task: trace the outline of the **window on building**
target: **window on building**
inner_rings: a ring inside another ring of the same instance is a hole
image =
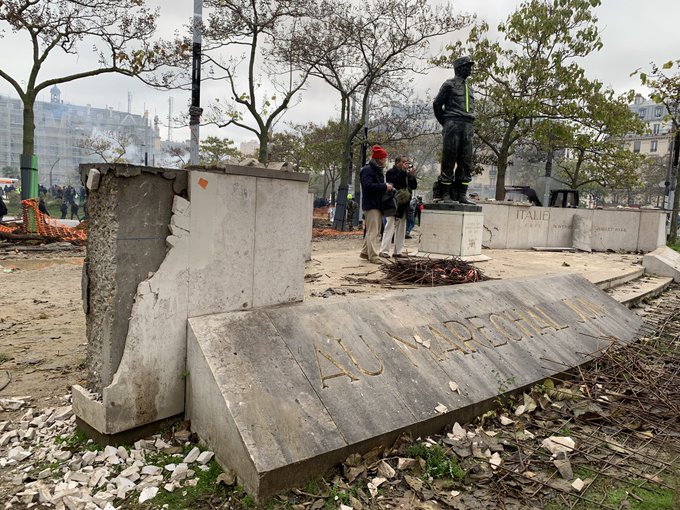
[[[658,135],[660,131],[660,124],[656,123],[654,124],[653,125],[653,134]]]
[[[635,153],[639,153],[640,151],[641,146],[641,142],[640,141],[636,141],[634,142],[633,151]]]
[[[650,150],[650,152],[657,152],[658,144],[658,142],[656,141],[651,141]]]
[[[663,109],[661,106],[657,106],[655,109],[655,117],[661,117],[663,113]]]
[[[646,115],[646,110],[647,109],[643,108],[639,110],[639,117],[642,119],[644,119]]]

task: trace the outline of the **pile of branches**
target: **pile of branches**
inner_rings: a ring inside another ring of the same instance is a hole
[[[414,258],[400,258],[386,264],[382,265],[381,269],[385,274],[390,283],[413,284],[435,286],[449,285],[482,281],[490,279],[481,270],[456,257],[444,259]]]

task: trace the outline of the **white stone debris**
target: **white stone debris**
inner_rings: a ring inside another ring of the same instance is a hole
[[[214,453],[206,450],[206,451],[201,452],[196,461],[199,465],[204,465],[210,462],[214,456]]]
[[[131,448],[107,446],[100,450],[90,451],[97,446],[90,440],[78,452],[78,447],[65,442],[76,432],[75,419],[69,395],[64,397],[64,405],[43,409],[28,408],[16,421],[7,420],[0,422],[0,482],[14,491],[0,506],[0,510],[13,510],[17,508],[52,508],[58,510],[116,510],[125,498],[140,503],[153,499],[161,491],[171,492],[198,484],[197,471],[203,472],[209,469],[208,465],[215,453],[194,447],[186,454],[175,454],[177,460],[162,467],[146,462],[147,454],[167,453],[172,446],[158,436],[135,442]],[[30,397],[0,398],[0,408],[20,412],[30,401]]]
[[[26,398],[4,398],[0,400],[0,408],[6,411],[16,411],[22,408],[26,403]]]
[[[190,464],[196,461],[201,453],[199,448],[198,447],[194,447],[186,456],[183,461],[183,463]]]
[[[542,446],[549,451],[554,455],[560,453],[569,453],[574,450],[576,445],[574,440],[570,437],[554,436],[550,436],[542,441]]]
[[[139,504],[144,503],[144,502],[154,498],[157,494],[160,488],[156,487],[147,487],[142,490],[139,497]]]

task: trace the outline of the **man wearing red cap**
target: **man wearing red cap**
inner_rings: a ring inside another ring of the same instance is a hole
[[[366,233],[360,256],[372,263],[380,264],[379,249],[379,237],[382,221],[382,198],[385,193],[393,190],[392,184],[385,182],[384,169],[386,165],[388,156],[386,150],[379,145],[373,145],[371,159],[368,164],[361,169],[360,174],[362,193],[362,206],[365,216]]]

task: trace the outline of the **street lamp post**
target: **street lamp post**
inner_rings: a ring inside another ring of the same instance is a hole
[[[202,114],[202,109],[200,105],[201,58],[202,32],[202,0],[194,0],[193,34],[192,57],[192,86],[191,105],[189,110],[190,118],[191,143],[190,160],[191,165],[199,165],[199,134],[200,118]]]

